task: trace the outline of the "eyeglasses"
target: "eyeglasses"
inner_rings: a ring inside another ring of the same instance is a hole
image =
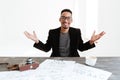
[[[69,17],[61,16],[61,19],[64,20],[71,20],[72,18],[73,17]]]

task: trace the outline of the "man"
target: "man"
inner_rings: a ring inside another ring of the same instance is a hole
[[[59,19],[59,20],[61,24],[62,25],[58,28],[49,30],[49,33],[48,38],[45,44],[40,41],[37,37],[34,31],[33,30],[33,34],[31,34],[26,31],[23,33],[27,36],[26,37],[34,41],[35,42],[34,47],[38,49],[42,50],[46,52],[50,51],[51,47],[52,48],[52,52],[51,57],[79,57],[78,51],[76,50],[78,50],[82,51],[87,50],[91,48],[95,47],[95,46],[94,42],[101,38],[105,33],[104,31],[96,35],[95,36],[95,31],[93,34],[91,38],[88,42],[84,43],[83,42],[82,38],[81,37],[81,33],[80,29],[75,28],[71,27],[70,26],[71,22],[72,24],[72,11],[68,9],[64,9],[61,11],[61,15]]]

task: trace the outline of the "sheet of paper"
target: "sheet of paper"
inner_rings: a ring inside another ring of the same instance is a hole
[[[71,61],[57,60],[51,60],[49,59],[47,60],[40,64],[41,65],[37,68],[36,73],[37,74],[39,74],[35,76],[42,76],[42,79],[46,78],[46,77],[50,79],[51,80],[63,80],[64,78],[64,76],[62,74],[66,72],[66,74],[70,74],[74,68],[75,61]],[[49,79],[44,79],[47,80]]]
[[[36,75],[38,76],[42,76],[44,80],[44,77],[46,77],[51,80],[57,80],[55,79],[60,80],[107,80],[110,76],[112,73],[107,71],[91,67],[81,64],[77,63],[74,62],[76,61],[67,61],[55,60],[51,60],[49,59],[47,60],[41,64],[36,73],[40,75]]]
[[[104,70],[91,67],[81,64],[76,63],[75,68],[74,66],[73,74],[78,76],[78,78],[76,80],[79,78],[79,80],[84,80],[82,79],[87,80],[106,80],[110,77],[112,73]]]
[[[56,60],[48,59],[46,60],[40,64],[40,65],[37,69],[33,70],[21,71],[23,72],[17,71],[8,71],[0,72],[0,80],[4,79],[5,80],[106,80],[110,77],[112,73],[104,70],[91,67],[81,64],[77,63],[74,61],[57,60]]]

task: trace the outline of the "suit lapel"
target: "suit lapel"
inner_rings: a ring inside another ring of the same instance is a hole
[[[59,41],[60,37],[60,28],[56,29],[56,31],[54,35],[55,35],[55,40],[56,38],[55,42],[53,42],[55,45],[56,49],[56,53],[59,57],[60,56],[59,51],[59,43],[60,39]]]
[[[56,40],[57,46],[59,49],[59,45],[60,33],[60,28],[58,28],[56,32]]]
[[[70,40],[70,48],[73,42],[73,36],[75,35],[72,34],[72,30],[73,29],[69,28],[69,32]]]

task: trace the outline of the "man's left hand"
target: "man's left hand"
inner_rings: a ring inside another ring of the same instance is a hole
[[[95,30],[92,35],[90,40],[90,44],[92,44],[101,38],[105,33],[103,30],[101,33],[100,33],[96,35],[95,34]]]

